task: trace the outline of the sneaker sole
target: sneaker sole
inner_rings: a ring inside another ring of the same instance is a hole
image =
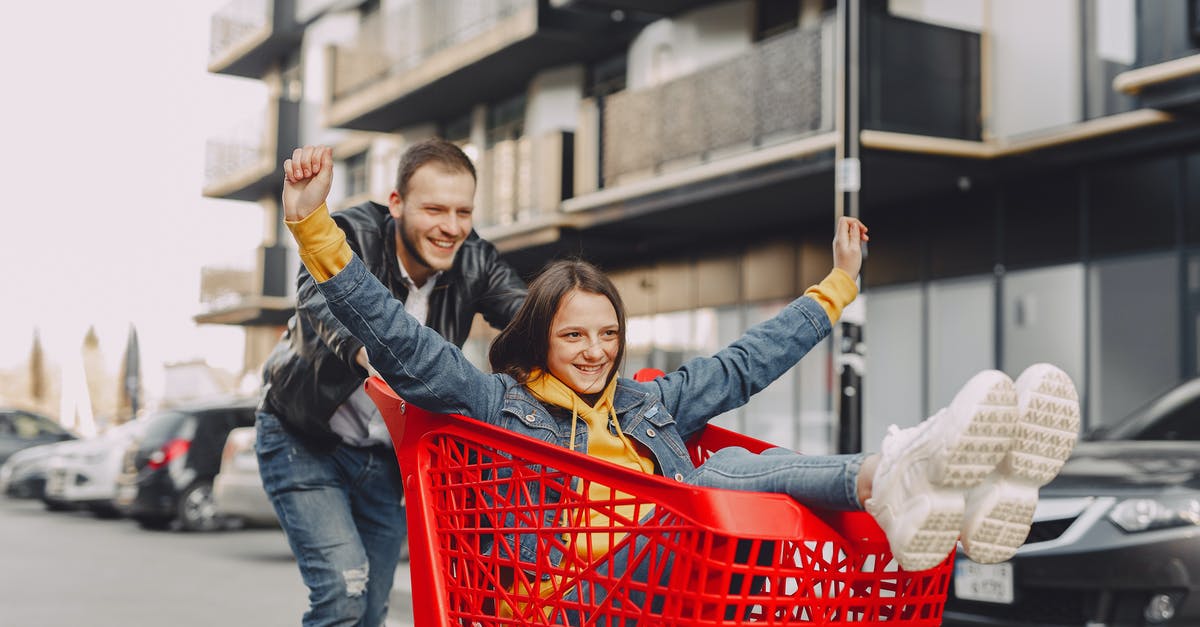
[[[1080,423],[1078,397],[1070,378],[1059,369],[1048,364],[1038,364],[1026,370],[1016,383],[1019,415],[1011,450],[997,466],[995,474],[982,489],[968,496],[968,507],[963,528],[963,544],[968,557],[979,563],[997,563],[1009,560],[1027,539],[1038,500],[1038,489],[1057,476],[1077,440]]]
[[[906,504],[902,516],[914,521],[916,533],[900,547],[892,546],[893,553],[902,568],[908,571],[925,570],[936,566],[946,559],[958,541],[965,513],[964,491],[982,482],[1009,453],[1016,421],[1016,391],[1008,376],[996,377],[990,374],[973,378],[955,398],[949,409],[955,425],[945,427],[944,454],[941,461],[932,465],[929,470],[930,492]]]

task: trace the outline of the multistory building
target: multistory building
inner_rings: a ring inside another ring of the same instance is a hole
[[[554,256],[578,255],[603,265],[621,288],[630,315],[626,372],[650,365],[669,371],[687,358],[712,352],[784,305],[829,270],[839,123],[840,29],[834,0],[236,0],[214,16],[210,71],[263,80],[272,97],[229,142],[212,142],[205,195],[256,201],[264,213],[264,241],[236,290],[213,286],[200,322],[247,325],[247,368],[262,362],[291,311],[296,263],[278,216],[279,164],[296,144],[334,145],[338,171],[333,209],[367,198],[386,202],[398,156],[413,141],[436,134],[460,143],[479,166],[476,228],[528,277]],[[1200,129],[1191,116],[1200,101],[1200,19],[1193,3],[1134,0],[859,0],[860,211],[873,236],[863,276],[866,340],[863,442],[878,442],[888,423],[913,424],[942,405],[975,370],[997,367],[1015,374],[1034,361],[1057,362],[1077,381],[1089,427],[1108,423],[1199,370],[1200,350]],[[718,423],[809,453],[836,449],[839,350],[826,340],[788,376]],[[492,333],[481,323],[465,350],[481,364]]]

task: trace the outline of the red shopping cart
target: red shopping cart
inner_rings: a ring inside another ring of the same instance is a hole
[[[953,556],[934,569],[912,573],[901,570],[892,559],[885,536],[868,514],[809,510],[786,496],[693,487],[664,477],[643,474],[461,416],[433,414],[406,403],[380,380],[372,377],[366,389],[381,410],[397,450],[407,499],[414,616],[418,625],[818,625],[852,623],[915,626],[940,625]],[[710,425],[689,447],[697,464],[714,451],[733,445],[759,452],[771,445]],[[597,497],[590,484],[606,485],[608,497]]]

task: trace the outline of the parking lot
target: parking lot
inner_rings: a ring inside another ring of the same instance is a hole
[[[4,625],[119,627],[160,624],[203,627],[215,625],[297,625],[306,606],[306,592],[283,534],[277,529],[255,529],[200,533],[143,530],[127,519],[102,520],[84,512],[48,512],[38,500],[0,498],[0,595]],[[393,594],[393,611],[387,627],[403,627],[411,614],[403,586]],[[407,571],[397,573],[398,578],[407,581]]]

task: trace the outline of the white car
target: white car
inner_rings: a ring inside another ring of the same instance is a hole
[[[263,487],[254,446],[256,433],[254,427],[243,427],[232,430],[227,437],[221,460],[220,469],[213,482],[213,496],[216,509],[220,515],[241,520],[247,524],[269,526],[278,526],[277,516]]]
[[[117,489],[117,479],[123,467],[123,456],[131,441],[139,435],[145,424],[145,420],[134,420],[120,425],[95,438],[75,441],[58,447],[48,465],[44,500],[65,506],[87,508],[102,517],[118,517],[121,513],[115,504]]]

